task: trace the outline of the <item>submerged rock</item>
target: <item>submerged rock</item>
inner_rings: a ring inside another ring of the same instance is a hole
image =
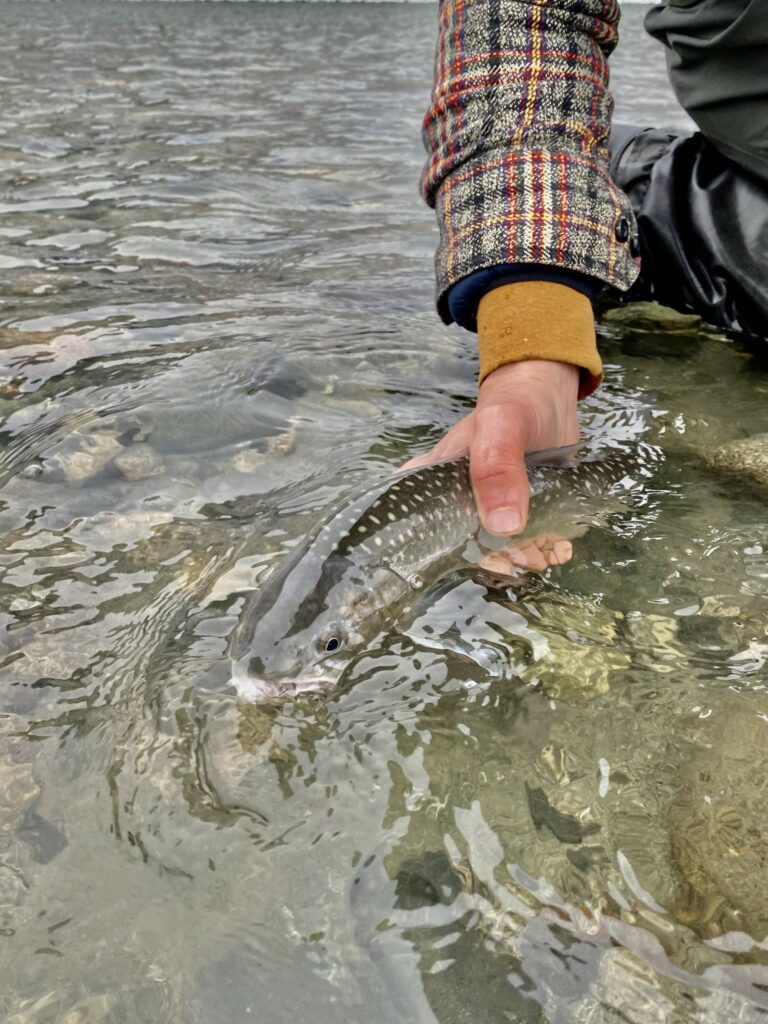
[[[236,453],[231,462],[232,467],[237,473],[248,474],[254,472],[273,458],[287,455],[292,453],[296,446],[299,418],[291,416],[283,431],[269,438],[260,440],[253,445]]]
[[[71,434],[47,463],[51,468],[60,472],[69,484],[79,487],[98,475],[116,456],[124,450],[117,437],[109,433],[79,434]]]
[[[16,399],[21,393],[20,382],[18,378],[4,377],[0,377],[0,399]]]
[[[726,443],[717,448],[706,457],[711,468],[738,477],[762,490],[768,490],[768,433],[763,433]]]
[[[21,825],[29,805],[35,801],[40,793],[40,788],[34,777],[34,770],[32,764],[21,764],[11,765],[0,761],[0,834],[14,833]]]
[[[114,1008],[114,1000],[112,996],[103,994],[92,997],[86,997],[61,1017],[61,1024],[100,1024],[112,1015]]]
[[[623,628],[623,634],[632,653],[634,663],[653,672],[661,674],[672,674],[678,671],[684,660],[684,654],[678,639],[679,629],[679,619],[654,613],[632,611],[626,617]]]
[[[248,474],[254,472],[267,462],[268,456],[266,452],[255,448],[249,448],[236,453],[232,460],[232,467],[237,473]]]
[[[675,917],[707,938],[730,931],[746,932],[760,942],[768,936],[768,801],[766,797],[766,745],[768,726],[763,719],[754,714],[741,713],[722,724],[711,735],[711,745],[685,762],[680,790],[669,806],[668,815],[672,860],[679,879],[679,899]]]
[[[541,625],[532,623],[541,633],[545,641],[542,654],[535,658],[525,676],[527,682],[536,680],[548,696],[567,700],[598,696],[608,691],[613,677],[629,668],[631,658],[619,643],[619,631],[622,621],[622,614],[595,601],[577,599],[570,594],[568,600],[540,600]]]
[[[151,446],[147,444],[135,444],[126,448],[114,458],[114,463],[126,480],[133,482],[161,475],[165,469],[163,461]]]
[[[666,333],[697,333],[703,326],[702,318],[694,314],[685,314],[654,302],[634,302],[606,310],[601,317],[604,322],[629,327],[634,330],[647,331],[660,331]]]
[[[40,787],[36,780],[33,758],[34,752],[31,746],[24,738],[25,724],[23,719],[15,714],[6,713],[0,716],[0,836],[14,834],[21,825],[31,804],[36,800],[40,793]]]
[[[0,349],[8,349],[16,347],[33,345],[48,344],[59,335],[61,331],[28,331],[10,327],[2,327],[0,331]]]

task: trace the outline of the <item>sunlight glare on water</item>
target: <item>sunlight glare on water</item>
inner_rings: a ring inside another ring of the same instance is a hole
[[[71,3],[0,5],[3,104],[0,119],[0,317],[0,1017],[15,1024],[262,1021],[369,1022],[760,1022],[768,1006],[767,811],[768,527],[765,516],[765,439],[727,476],[714,450],[761,432],[768,389],[766,370],[736,344],[693,326],[605,321],[600,330],[607,382],[581,409],[590,446],[656,445],[663,458],[632,503],[597,516],[568,565],[496,590],[467,575],[448,578],[375,638],[334,693],[251,706],[235,698],[226,650],[246,593],[332,505],[424,449],[472,405],[475,339],[440,324],[432,309],[433,216],[418,200],[419,123],[428,98],[437,15],[433,5]],[[641,9],[629,9],[614,72],[620,118],[685,126],[662,76],[663,55],[641,34]]]

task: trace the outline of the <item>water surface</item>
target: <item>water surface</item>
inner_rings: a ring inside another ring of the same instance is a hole
[[[432,309],[433,219],[415,190],[423,155],[417,130],[429,93],[436,13],[432,5],[1,4],[2,106],[0,121],[0,684],[0,1016],[18,1022],[324,1022],[708,1022],[765,1020],[766,998],[766,698],[768,538],[763,496],[706,468],[715,446],[761,430],[768,378],[750,353],[710,333],[600,328],[608,382],[582,409],[586,439],[612,447],[644,439],[664,456],[633,505],[609,509],[578,542],[572,564],[492,593],[470,578],[450,580],[420,608],[412,631],[381,634],[331,698],[257,707],[239,704],[230,686],[226,646],[247,589],[334,503],[429,445],[472,404],[476,367],[471,336],[441,326]],[[663,79],[663,54],[640,33],[641,9],[625,11],[623,45],[614,63],[619,116],[685,126]],[[505,677],[490,680],[464,659],[419,642],[458,621],[466,642],[503,648],[509,660]]]

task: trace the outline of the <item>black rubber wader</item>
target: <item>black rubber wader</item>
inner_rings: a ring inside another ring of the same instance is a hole
[[[666,45],[669,76],[678,99],[701,130],[692,134],[615,125],[610,138],[612,176],[630,197],[638,222],[642,272],[628,299],[655,299],[678,310],[695,312],[720,328],[762,338],[768,337],[768,0],[671,0],[646,15],[646,29]]]

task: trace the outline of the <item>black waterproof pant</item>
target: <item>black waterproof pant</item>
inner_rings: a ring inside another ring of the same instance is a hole
[[[768,337],[768,0],[673,0],[649,11],[645,27],[666,45],[670,79],[678,98],[702,131],[689,134],[616,125],[611,136],[612,174],[631,199],[639,223],[642,274],[628,296],[633,299],[655,299],[679,310],[694,311],[718,327],[763,338]]]

